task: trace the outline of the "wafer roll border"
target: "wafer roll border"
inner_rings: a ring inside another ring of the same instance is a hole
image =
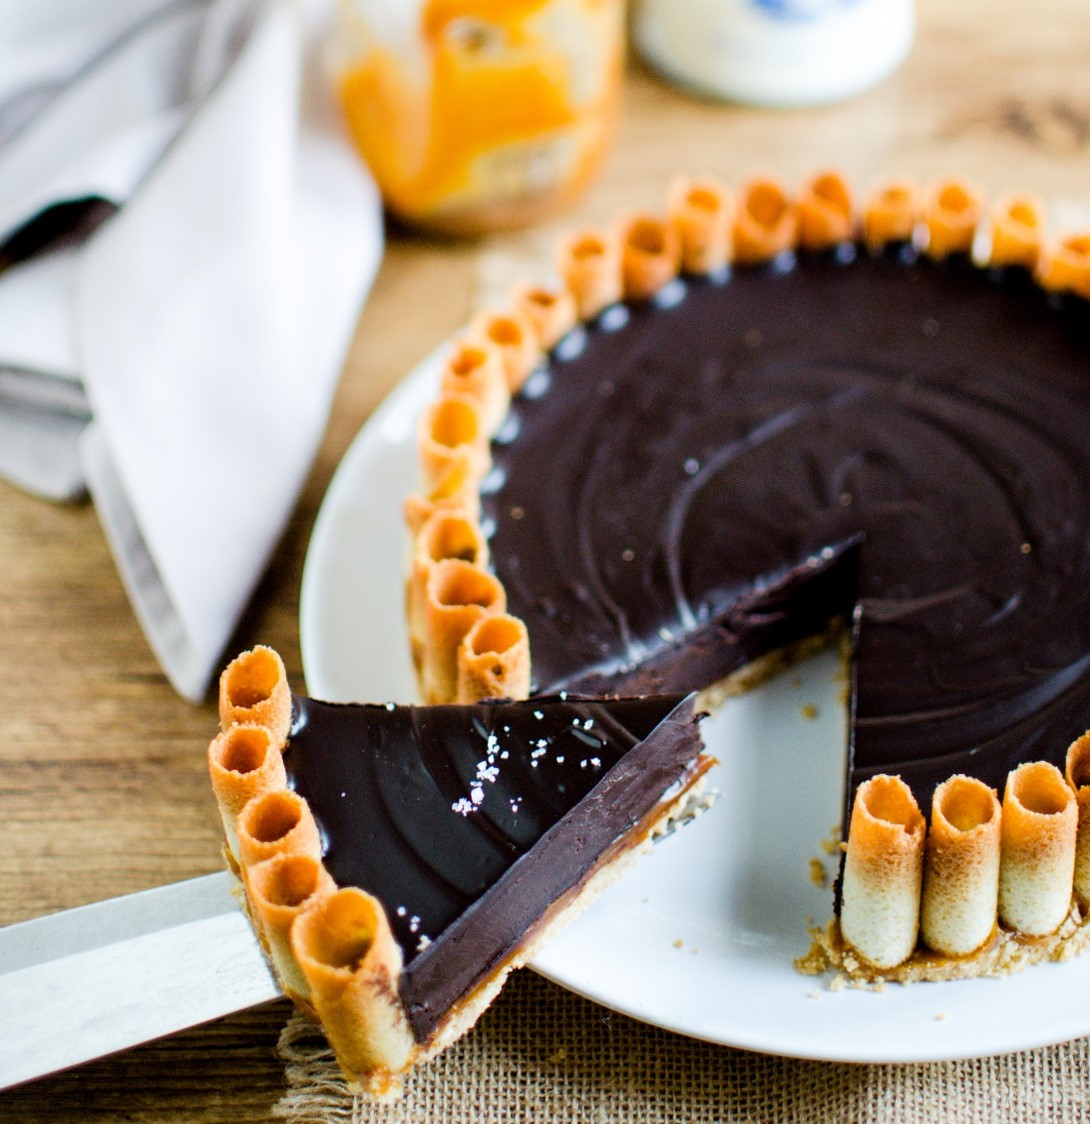
[[[504,612],[506,607],[503,585],[487,570],[462,559],[448,558],[431,564],[424,589],[424,608],[425,632],[420,676],[425,702],[432,704],[452,701],[457,695],[459,649],[471,629],[484,617]]]
[[[983,213],[983,196],[979,189],[961,177],[941,181],[934,185],[924,205],[924,222],[927,229],[926,253],[933,259],[940,260],[954,254],[967,254],[971,252],[974,238]]]
[[[1090,731],[1074,741],[1067,751],[1065,766],[1065,779],[1075,795],[1077,807],[1077,843],[1073,882],[1075,891],[1090,904]]]
[[[417,1048],[397,994],[402,957],[381,902],[356,887],[344,887],[319,897],[293,922],[290,932],[291,951],[309,986],[311,1001],[341,1066],[345,1073],[367,1075],[371,1090],[381,1094],[394,1076],[411,1066]]]
[[[539,360],[541,348],[536,323],[548,328],[548,309],[553,308],[552,316],[565,317],[566,326],[561,331],[562,335],[574,321],[574,308],[569,309],[572,321],[568,322],[563,307],[558,312],[555,302],[550,301],[547,294],[537,293],[536,299],[531,291],[526,291],[521,307],[512,302],[512,308],[505,310],[482,310],[470,324],[470,335],[486,340],[498,350],[509,394],[516,393]]]
[[[959,775],[950,778],[935,789],[926,844],[921,910],[921,940],[929,949],[951,956],[966,956],[982,946],[992,935],[996,925],[1001,846],[1001,809],[995,791],[977,779]]]
[[[918,187],[909,180],[895,179],[884,184],[872,194],[865,207],[863,218],[863,240],[869,248],[876,249],[888,244],[912,241],[920,220],[922,208]]]
[[[786,188],[779,180],[771,177],[754,178],[742,186],[736,211],[733,230],[734,244],[732,259],[741,265],[753,265],[772,259],[779,254],[796,248],[798,237],[798,213],[796,205]]]
[[[618,238],[621,257],[621,287],[623,299],[637,302],[649,300],[667,283],[677,276],[680,262],[680,240],[675,226],[667,220],[654,215],[638,213],[623,218],[619,226]]]
[[[676,230],[679,247],[679,264],[682,271],[691,274],[709,274],[717,272],[729,264],[733,248],[731,230],[734,219],[734,199],[723,184],[711,177],[677,177],[670,184],[667,200],[667,220]]]
[[[814,251],[827,249],[854,238],[856,226],[851,188],[844,176],[837,171],[821,172],[805,183],[798,199],[799,231],[799,245],[804,249]]]
[[[1041,199],[1030,193],[1008,193],[996,201],[990,217],[991,239],[990,263],[999,266],[1019,266],[1033,271],[1038,270],[1045,244],[1046,207]]]
[[[970,957],[1002,932],[1030,942],[1055,935],[1076,908],[1085,917],[1090,859],[1090,731],[1075,741],[1068,751],[1066,775],[1047,762],[1026,762],[1009,773],[1001,805],[995,792],[976,779],[955,776],[940,784],[934,794],[923,869],[920,940],[903,943],[899,960],[887,953],[894,941],[881,942],[877,955],[868,933],[857,939],[858,857],[861,853],[873,868],[895,864],[904,846],[905,815],[875,815],[873,801],[868,802],[870,784],[900,779],[879,777],[862,785],[856,794],[846,851],[839,930],[840,938],[875,969],[895,969],[915,954],[939,953],[950,957]],[[875,846],[875,818],[888,843]]]
[[[269,955],[286,995],[308,1010],[312,1008],[312,994],[309,981],[295,956],[291,943],[291,932],[295,922],[309,907],[333,892],[336,887],[321,861],[321,857],[306,853],[283,852],[265,859],[245,869],[245,885],[249,907],[258,934]]]
[[[1000,919],[1008,928],[1034,936],[1046,936],[1055,931],[1065,918],[1070,907],[1077,842],[1077,801],[1074,793],[1056,767],[1044,762],[1022,764],[1008,775],[1002,806],[1002,852],[998,906]]]
[[[436,564],[446,559],[457,558],[483,570],[488,563],[488,546],[475,514],[455,509],[436,510],[422,525],[415,539],[413,557],[407,589],[407,613],[411,647],[415,667],[422,668],[428,633],[427,610],[428,583]]]
[[[325,938],[310,933],[315,915],[344,914],[337,904],[343,895],[323,864],[319,831],[305,799],[288,789],[282,756],[291,722],[291,696],[284,664],[272,649],[259,646],[235,658],[220,676],[220,732],[209,745],[209,769],[233,864],[241,881],[252,922],[286,994],[320,1020],[345,1073],[378,1097],[397,1092],[398,1075],[409,1069],[420,1053],[400,1003],[396,981],[401,969],[401,954],[380,901],[356,889],[351,894],[355,915],[366,914],[367,925],[348,938],[344,926]],[[236,721],[263,713],[285,728],[283,737],[253,721]],[[345,962],[348,943],[356,959]],[[286,724],[282,712],[285,697],[288,709]]]
[[[854,803],[843,870],[840,922],[842,935],[869,964],[881,969],[895,967],[910,956],[917,944],[926,827],[924,819],[908,786],[898,777],[879,775],[859,786]]]
[[[285,787],[286,779],[282,756],[283,743],[269,728],[253,723],[238,723],[223,729],[209,745],[208,754],[209,775],[220,810],[230,857],[238,864],[240,856],[237,826],[237,818],[251,799]]]
[[[506,613],[483,616],[469,630],[457,651],[457,702],[470,703],[485,698],[527,698],[530,690],[530,661],[528,632],[524,623],[518,618]]]

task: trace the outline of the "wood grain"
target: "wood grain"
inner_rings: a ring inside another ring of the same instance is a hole
[[[1090,206],[1090,18],[1084,0],[920,0],[918,40],[905,66],[882,86],[844,105],[800,111],[761,111],[696,100],[671,89],[632,61],[623,122],[602,177],[574,213],[533,232],[496,236],[477,243],[443,243],[392,229],[381,274],[361,318],[321,450],[305,492],[228,654],[258,641],[274,644],[285,657],[295,687],[302,688],[297,629],[299,583],[310,529],[332,472],[361,423],[402,375],[467,319],[473,304],[480,255],[487,250],[537,251],[551,231],[588,221],[605,221],[623,208],[658,206],[672,171],[713,172],[733,181],[765,169],[793,182],[822,167],[838,165],[861,187],[895,173],[926,180],[946,172],[964,172],[991,194],[1013,185]],[[0,808],[6,828],[0,850],[0,924],[215,870],[219,865],[219,829],[205,778],[204,751],[215,722],[212,705],[191,706],[178,698],[162,675],[133,616],[92,507],[49,506],[0,483]],[[284,1006],[275,1004],[0,1095],[0,1118],[7,1120],[251,1121],[267,1119],[280,1090],[280,1073],[272,1051]]]

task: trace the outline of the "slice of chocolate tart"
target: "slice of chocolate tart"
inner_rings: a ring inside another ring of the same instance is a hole
[[[486,700],[470,705],[409,706],[330,703],[291,694],[282,662],[272,649],[258,647],[232,661],[220,680],[220,733],[209,746],[210,775],[223,820],[230,863],[241,879],[253,924],[288,995],[321,1023],[346,1075],[377,1096],[397,1092],[400,1074],[447,1046],[472,1026],[514,968],[580,910],[672,821],[688,813],[711,761],[703,753],[693,695],[598,699],[557,696],[526,701]]]

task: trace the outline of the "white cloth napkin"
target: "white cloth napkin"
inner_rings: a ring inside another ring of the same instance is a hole
[[[119,208],[86,242],[73,238],[0,273],[0,472],[32,492],[67,499],[88,485],[136,613],[163,668],[182,695],[202,697],[296,500],[323,431],[347,346],[382,252],[381,208],[372,181],[344,138],[321,61],[324,5],[263,0],[37,0],[34,5],[0,5],[0,62],[17,41],[21,69],[0,67],[0,243],[36,215],[67,216],[50,205],[97,197]]]

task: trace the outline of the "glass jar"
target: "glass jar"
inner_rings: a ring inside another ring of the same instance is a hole
[[[888,76],[904,59],[912,43],[915,26],[914,0],[635,0],[632,25],[633,44],[649,64],[668,78],[703,95],[756,105],[786,107],[824,104],[853,96]]]
[[[463,234],[523,225],[567,205],[594,176],[610,139],[618,109],[623,53],[623,0],[339,0],[339,91],[352,136],[380,187],[389,210],[409,224],[447,233]]]

